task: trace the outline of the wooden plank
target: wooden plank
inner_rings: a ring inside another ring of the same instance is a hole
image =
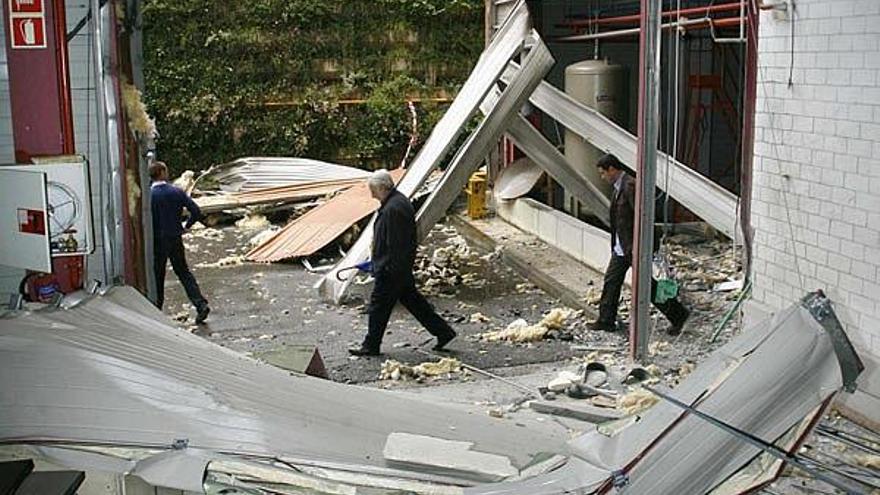
[[[600,423],[624,418],[624,414],[614,409],[600,408],[584,403],[565,401],[531,401],[529,405],[532,410],[541,413],[567,417],[593,423]]]

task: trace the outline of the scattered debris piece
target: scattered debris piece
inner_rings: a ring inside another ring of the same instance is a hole
[[[593,406],[580,402],[536,401],[531,401],[528,406],[536,412],[572,418],[593,423],[598,423],[623,418],[624,414],[613,409],[603,408]]]
[[[236,227],[245,230],[263,230],[270,226],[270,223],[265,216],[256,214],[250,214],[235,222]]]
[[[195,173],[191,170],[185,170],[179,177],[173,180],[172,184],[188,193],[191,192],[195,182]]]
[[[469,321],[472,323],[483,323],[491,321],[491,318],[479,312],[470,315]]]
[[[189,236],[195,238],[199,238],[208,240],[213,241],[218,241],[224,239],[224,231],[217,229],[208,227],[202,228],[196,228],[197,224],[188,232],[184,236]]]
[[[222,258],[215,262],[204,262],[194,265],[199,268],[220,268],[243,265],[245,261],[244,257],[240,255],[233,255]]]
[[[618,398],[617,408],[626,415],[633,415],[638,414],[650,408],[658,402],[659,398],[650,392],[641,388],[635,390]]]
[[[449,375],[462,372],[462,364],[458,359],[445,357],[436,362],[425,362],[415,366],[410,366],[395,360],[385,360],[382,364],[379,377],[382,380],[395,380],[393,381],[413,379],[416,380],[444,375]]]
[[[516,343],[534,342],[541,340],[552,330],[558,330],[563,328],[566,319],[572,314],[571,310],[558,308],[553,308],[537,325],[530,325],[523,319],[518,319],[511,323],[503,330],[483,333],[478,337],[483,340],[491,342],[500,341],[508,341]]]

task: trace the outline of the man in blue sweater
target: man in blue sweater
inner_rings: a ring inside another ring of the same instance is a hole
[[[168,183],[168,170],[166,164],[157,161],[150,166],[149,173],[152,181],[151,192],[154,244],[154,266],[156,278],[157,294],[156,306],[161,309],[164,302],[164,284],[167,261],[170,259],[173,270],[182,284],[188,297],[197,311],[196,323],[204,322],[210,311],[207,300],[203,297],[197,282],[187,264],[182,236],[195,222],[201,220],[201,211],[186,192]],[[182,223],[182,212],[184,208],[188,210],[189,216],[184,226]]]

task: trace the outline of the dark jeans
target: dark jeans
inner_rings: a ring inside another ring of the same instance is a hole
[[[631,265],[631,257],[621,257],[612,254],[609,264],[605,271],[603,289],[600,302],[599,321],[604,323],[615,324],[617,316],[620,294],[627,271]],[[677,323],[686,315],[686,308],[676,299],[670,299],[662,303],[655,303],[657,281],[652,276],[651,287],[651,300],[655,307],[672,323]]]
[[[379,350],[390,316],[395,305],[398,301],[433,335],[439,337],[451,335],[454,330],[435,311],[428,301],[417,290],[412,272],[402,274],[376,274],[375,282],[369,304],[369,317],[368,332],[363,343],[363,347],[373,350]]]
[[[154,264],[157,293],[156,306],[161,309],[164,303],[164,285],[167,260],[171,261],[172,269],[182,284],[189,299],[197,309],[207,305],[207,301],[202,294],[195,278],[189,269],[185,256],[185,249],[181,237],[156,237],[154,247]]]

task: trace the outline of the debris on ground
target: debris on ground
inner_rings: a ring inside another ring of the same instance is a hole
[[[236,221],[235,224],[239,229],[248,230],[263,230],[270,226],[270,223],[265,216],[257,214],[248,214],[248,215]]]
[[[184,235],[194,238],[198,238],[213,241],[219,241],[224,239],[224,232],[221,230],[209,227],[201,228],[197,226],[200,224],[196,224]]]
[[[480,339],[488,342],[505,341],[517,343],[535,342],[543,339],[551,330],[559,330],[563,328],[566,320],[573,313],[571,309],[553,308],[537,325],[530,325],[524,319],[520,318],[512,322],[504,330],[487,332],[480,335]]]
[[[445,357],[436,362],[426,362],[413,366],[407,365],[395,360],[386,360],[382,363],[379,378],[382,380],[422,380],[426,378],[462,373],[462,365],[460,361],[454,358]]]
[[[648,409],[659,402],[659,398],[650,392],[642,388],[638,388],[633,391],[619,397],[617,403],[617,409],[627,415],[633,415],[638,414]]]
[[[215,262],[204,262],[194,265],[199,268],[219,268],[243,265],[245,261],[244,257],[240,255],[233,255],[222,258]]]
[[[483,323],[490,322],[491,318],[487,316],[480,312],[477,312],[470,315],[469,321],[472,323]]]
[[[249,247],[254,247],[262,244],[272,237],[275,236],[280,229],[280,227],[274,226],[269,226],[269,227],[255,235],[250,238],[247,243]]]

